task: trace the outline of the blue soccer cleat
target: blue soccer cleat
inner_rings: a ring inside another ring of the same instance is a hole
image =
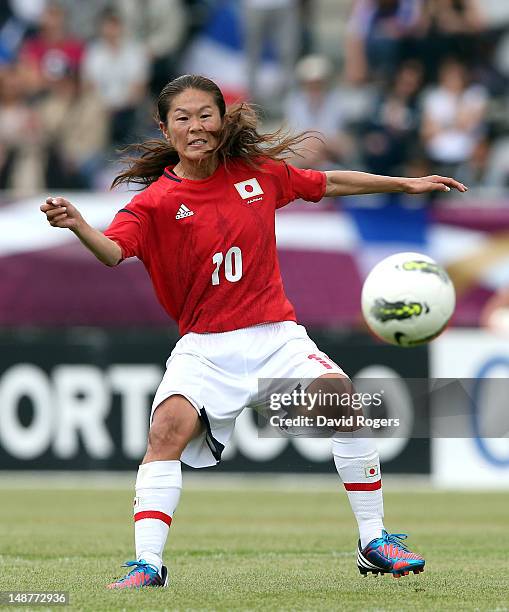
[[[120,579],[108,585],[107,589],[115,589],[138,588],[149,586],[154,587],[166,587],[168,583],[168,574],[166,566],[162,566],[160,575],[156,568],[142,559],[138,561],[128,561],[122,567],[134,567],[127,575]]]
[[[419,555],[410,551],[402,542],[408,536],[405,534],[390,534],[384,530],[381,537],[373,540],[362,550],[359,540],[358,549],[357,563],[360,573],[366,576],[369,572],[376,575],[390,573],[396,578],[406,575],[412,570],[416,575],[424,570],[425,560]]]

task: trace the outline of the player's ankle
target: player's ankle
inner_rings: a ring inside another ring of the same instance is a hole
[[[157,568],[159,574],[161,572],[161,568],[163,563],[161,558],[156,554],[148,551],[146,552],[142,552],[139,556],[138,561],[142,560],[151,565]]]

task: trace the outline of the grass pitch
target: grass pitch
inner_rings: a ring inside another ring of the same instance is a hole
[[[120,563],[133,557],[132,494],[130,490],[36,490],[2,489],[0,509],[0,590],[29,591],[61,590],[70,591],[71,605],[63,609],[96,611],[117,610],[348,610],[509,610],[509,493],[481,493],[385,492],[387,528],[396,532],[410,532],[409,545],[427,558],[426,572],[395,580],[391,576],[362,578],[355,565],[356,528],[344,492],[334,486],[317,489],[289,490],[270,490],[251,486],[247,479],[243,489],[185,490],[168,539],[166,558],[171,577],[170,588],[120,592],[107,591],[103,586],[123,573]]]

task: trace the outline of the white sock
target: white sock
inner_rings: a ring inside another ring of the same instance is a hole
[[[339,475],[343,482],[358,525],[362,549],[372,540],[381,536],[384,528],[383,517],[383,498],[382,494],[379,455],[372,437],[355,437],[351,433],[349,437],[337,437],[332,439],[332,446],[335,464]]]
[[[182,486],[181,463],[178,459],[169,461],[156,461],[140,465],[136,482],[136,495],[134,505],[135,535],[136,555],[137,560],[143,559],[157,567],[160,573],[162,565],[162,556],[172,518],[179,501]]]

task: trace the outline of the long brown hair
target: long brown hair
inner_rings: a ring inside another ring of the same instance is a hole
[[[156,121],[167,125],[167,116],[174,98],[187,89],[194,89],[211,93],[219,110],[222,121],[222,127],[218,137],[218,143],[212,154],[218,155],[221,162],[225,163],[232,158],[239,158],[256,167],[261,159],[283,159],[293,155],[298,155],[303,141],[317,136],[311,132],[304,132],[293,136],[281,129],[271,133],[258,134],[258,117],[253,107],[246,103],[236,103],[227,109],[223,95],[218,86],[208,78],[198,75],[183,75],[167,83],[158,96]],[[124,183],[136,183],[147,186],[159,178],[167,166],[177,164],[179,160],[177,152],[171,144],[163,139],[153,139],[129,145],[122,151],[125,155],[120,159],[128,167],[112,181],[112,188]]]

